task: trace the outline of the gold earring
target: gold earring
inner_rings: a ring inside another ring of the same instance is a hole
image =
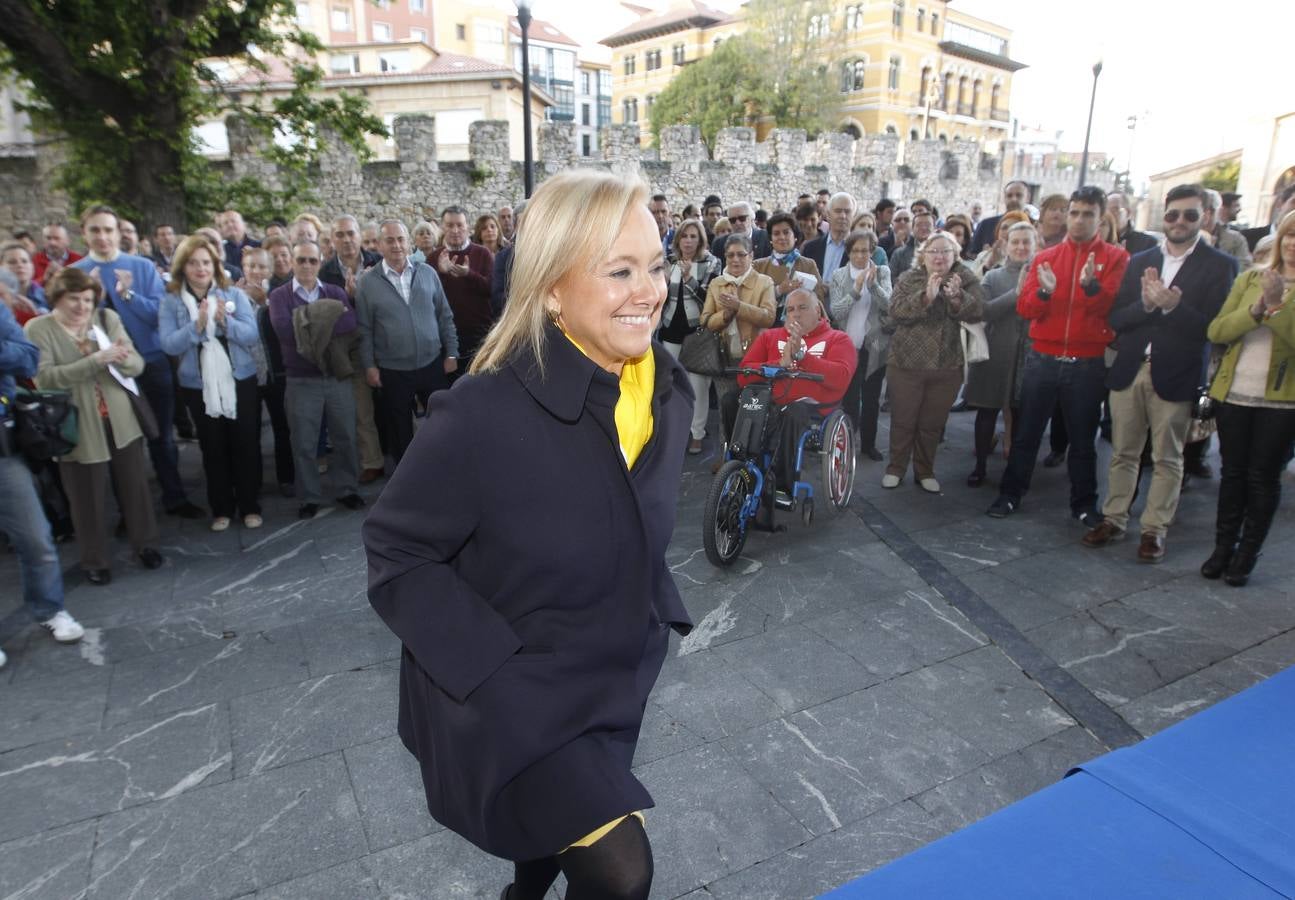
[[[551,322],[556,325],[560,325],[561,314],[560,309],[556,310],[550,307],[547,311]]]

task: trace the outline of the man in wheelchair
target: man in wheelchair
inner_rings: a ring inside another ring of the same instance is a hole
[[[778,380],[771,385],[771,401],[777,411],[776,432],[776,443],[774,447],[774,473],[778,488],[783,491],[792,485],[799,473],[795,471],[797,447],[802,434],[839,404],[857,367],[858,354],[845,332],[832,328],[817,297],[810,290],[796,289],[786,299],[784,325],[767,329],[754,340],[741,361],[741,367],[777,366],[823,376],[822,380],[794,379]],[[726,434],[733,435],[742,387],[763,382],[758,376],[738,375],[739,390],[727,394],[722,405]]]

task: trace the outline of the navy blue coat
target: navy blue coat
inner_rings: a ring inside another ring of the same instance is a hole
[[[1183,263],[1168,287],[1177,287],[1183,292],[1179,305],[1168,315],[1157,309],[1147,313],[1142,304],[1141,278],[1148,268],[1160,269],[1165,259],[1158,246],[1133,255],[1125,272],[1118,295],[1108,317],[1108,322],[1117,335],[1114,343],[1116,356],[1107,372],[1106,385],[1110,390],[1124,390],[1132,384],[1143,362],[1147,343],[1151,344],[1151,379],[1155,392],[1161,399],[1172,402],[1193,402],[1205,380],[1207,338],[1206,331],[1226,300],[1238,270],[1237,261],[1229,255],[1209,246],[1202,239]]]
[[[550,325],[547,332],[546,375],[540,379],[529,351],[494,374],[461,378],[451,390],[432,394],[428,417],[362,528],[368,556],[370,603],[403,643],[398,734],[420,763],[429,809],[435,819],[492,854],[517,861],[550,856],[614,818],[654,805],[630,769],[647,698],[665,657],[670,626],[685,634],[692,626],[664,560],[672,530],[693,400],[685,372],[655,343],[654,434],[630,471],[623,462],[614,421],[619,379],[596,366]]]

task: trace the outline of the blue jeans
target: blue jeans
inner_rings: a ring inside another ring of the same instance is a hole
[[[174,417],[176,390],[169,361],[164,359],[147,361],[144,372],[136,377],[137,383],[153,411],[158,423],[160,434],[159,438],[148,442],[148,449],[151,462],[162,490],[163,508],[168,511],[188,502],[178,470],[178,452],[174,439]]]
[[[6,533],[19,558],[24,600],[31,615],[38,621],[46,621],[64,608],[64,591],[59,559],[52,537],[51,530],[40,503],[31,472],[19,456],[0,457],[0,530]]]
[[[1067,462],[1071,487],[1070,506],[1072,515],[1096,511],[1098,507],[1095,436],[1100,420],[1102,403],[1105,393],[1105,363],[1102,357],[1084,358],[1065,363],[1058,357],[1029,350],[1022,373],[1022,393],[1009,459],[1000,487],[1001,495],[1018,502],[1029,489],[1042,437],[1055,410],[1060,409],[1070,443]]]

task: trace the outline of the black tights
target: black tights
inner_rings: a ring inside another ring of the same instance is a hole
[[[515,880],[507,896],[508,900],[541,900],[560,872],[565,875],[567,882],[566,900],[648,900],[653,876],[653,863],[650,843],[640,821],[634,816],[630,816],[590,847],[569,849],[555,856],[515,864]]]
[[[988,458],[992,451],[996,425],[999,414],[999,409],[977,408],[974,424],[974,444],[976,460],[975,471],[983,475],[985,471]]]

